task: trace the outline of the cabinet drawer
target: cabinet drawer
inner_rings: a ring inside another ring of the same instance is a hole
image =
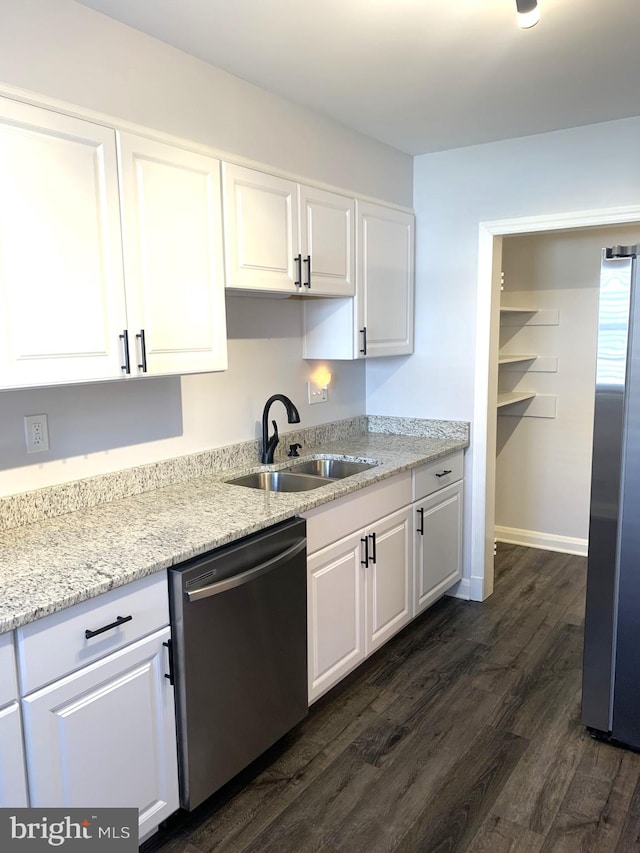
[[[419,500],[463,478],[463,451],[461,450],[413,470],[413,501]]]
[[[0,708],[18,698],[13,640],[13,632],[0,635]]]
[[[39,620],[17,630],[18,667],[22,696],[39,687],[111,653],[169,623],[167,576],[165,572],[159,572]],[[95,631],[116,622],[119,617],[132,619],[89,638],[85,637],[85,630]]]
[[[311,554],[371,523],[411,503],[411,475],[407,471],[310,511],[301,515],[307,519],[307,553]]]

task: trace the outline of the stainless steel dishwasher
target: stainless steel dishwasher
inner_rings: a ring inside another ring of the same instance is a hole
[[[307,715],[306,529],[304,520],[292,519],[169,570],[173,673],[176,695],[181,807],[193,810]]]

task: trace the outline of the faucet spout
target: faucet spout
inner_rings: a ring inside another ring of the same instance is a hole
[[[300,415],[294,403],[286,395],[280,394],[275,394],[268,399],[264,407],[262,417],[262,453],[261,460],[263,464],[269,464],[273,463],[275,450],[279,442],[279,438],[277,424],[275,420],[272,421],[274,432],[271,437],[268,433],[268,427],[269,411],[272,404],[277,401],[282,402],[285,407],[287,415],[288,423],[300,423]]]

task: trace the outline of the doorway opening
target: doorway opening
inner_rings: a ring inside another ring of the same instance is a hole
[[[471,532],[471,566],[470,593],[473,600],[482,600],[493,592],[493,566],[496,524],[496,454],[499,446],[505,447],[509,438],[509,426],[501,427],[500,446],[496,413],[499,389],[505,394],[505,380],[499,373],[498,354],[500,347],[500,306],[503,293],[506,306],[508,294],[513,307],[524,306],[531,294],[519,285],[509,296],[509,281],[505,282],[505,291],[501,290],[505,240],[518,235],[521,251],[530,251],[537,238],[541,246],[547,238],[552,245],[561,245],[557,239],[564,231],[577,241],[595,229],[607,229],[608,237],[602,236],[611,243],[619,242],[610,226],[637,225],[640,221],[640,206],[580,212],[544,217],[523,218],[480,223],[475,390],[472,469]],[[575,514],[580,535],[570,536],[563,542],[561,533],[544,540],[529,541],[531,545],[580,553],[586,547],[585,518],[578,505]],[[556,384],[562,369],[559,357],[553,353],[534,353],[523,353],[542,358],[541,362],[528,361],[542,369],[531,373],[542,389],[553,384],[550,378],[557,357]],[[545,399],[535,404],[534,410],[543,415],[557,410],[557,400]],[[560,313],[558,308],[542,307],[545,321],[555,322],[553,311]],[[529,528],[513,524],[501,524],[521,532]],[[543,442],[545,433],[551,429],[538,430],[538,441]],[[595,359],[595,341],[596,327],[594,318],[592,343]],[[598,253],[594,274],[597,280],[600,266]],[[518,383],[516,375],[515,388],[525,386],[524,375]],[[564,294],[569,300],[562,311],[570,310],[571,295]],[[564,422],[564,431],[571,428],[570,418]],[[517,403],[521,410],[527,409],[527,403]],[[597,311],[597,294],[592,293],[593,300]],[[590,453],[586,477],[590,478]],[[583,409],[594,405],[583,400]],[[549,393],[540,396],[550,398],[558,395]],[[551,294],[544,294],[543,302],[549,300]],[[580,476],[584,480],[585,472],[582,464]],[[591,416],[585,429],[591,430]],[[518,448],[513,446],[513,459]],[[593,306],[586,306],[587,315]],[[525,432],[535,432],[530,426]],[[583,499],[588,504],[588,493]],[[573,483],[574,490],[581,487]]]

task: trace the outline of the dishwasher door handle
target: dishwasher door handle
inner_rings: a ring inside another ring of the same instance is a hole
[[[263,563],[237,575],[224,579],[195,590],[185,592],[185,597],[189,603],[216,595],[245,584],[287,562],[306,548],[306,539],[301,539],[292,546]]]

